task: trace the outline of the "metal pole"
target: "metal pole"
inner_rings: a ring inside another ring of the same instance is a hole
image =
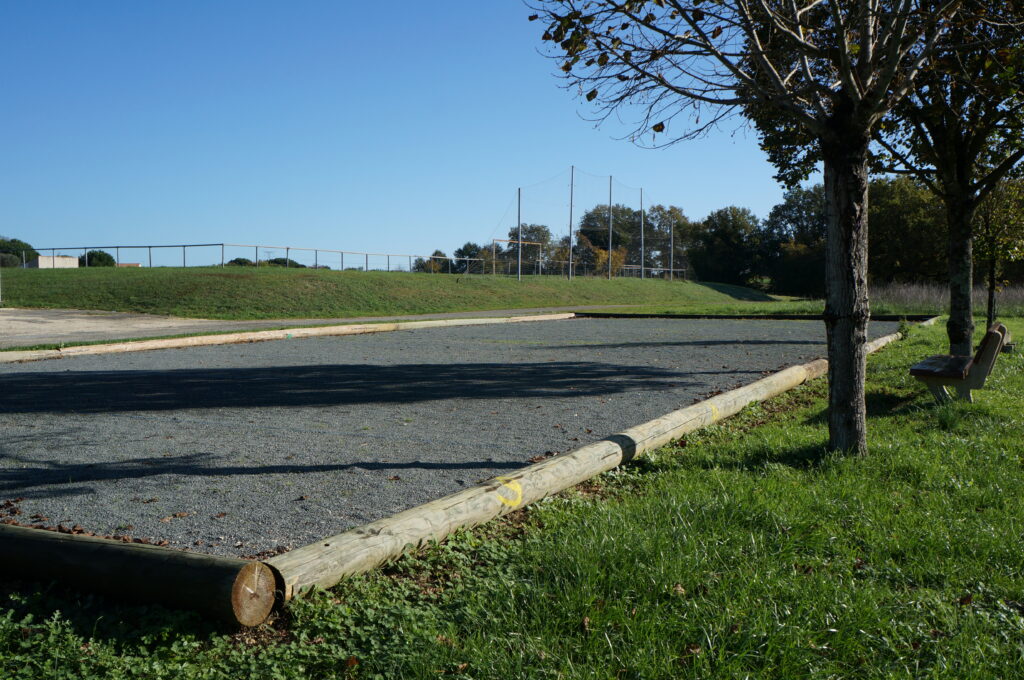
[[[413,263],[412,256],[409,256],[408,261],[409,259],[409,264],[408,271],[411,273],[413,270]]]
[[[612,228],[613,224],[612,209],[612,184],[613,178],[609,175],[609,191],[608,214],[608,249],[607,253],[608,257],[608,279],[611,280],[612,276]]]
[[[369,271],[368,264],[368,253],[365,254],[364,263],[364,271]]]
[[[644,256],[644,216],[643,193],[643,188],[640,188],[640,201],[641,235],[640,254],[641,256],[640,261],[641,269],[640,267],[641,279],[645,279],[644,268],[645,261]]]
[[[670,219],[670,273],[669,280],[673,282],[674,272],[674,224]]]
[[[51,248],[51,268],[55,268],[55,250]]]
[[[286,247],[286,259],[285,257],[286,263],[285,265],[287,269],[290,265],[290,247]]]
[[[521,188],[517,188],[517,228],[518,238],[517,249],[518,258],[517,269],[517,280],[521,282],[522,252],[522,237],[521,230],[522,226],[521,215]]]
[[[120,265],[119,251],[119,247],[115,247],[115,261],[116,265]]]
[[[574,165],[571,166],[570,185],[569,225],[569,243],[568,266],[568,278],[571,279],[573,274],[573,212],[574,190]]]
[[[340,267],[341,271],[344,271],[344,252],[340,252]]]
[[[23,250],[21,251],[22,257],[22,268],[26,268],[26,252],[27,251]]]
[[[318,269],[318,250],[314,249],[314,269]]]
[[[496,242],[492,239],[492,276],[496,274]]]
[[[183,244],[182,248],[183,264],[183,268],[187,266],[186,263],[186,248]]]
[[[225,248],[224,244],[221,244],[221,266],[224,267],[225,265]]]
[[[88,258],[88,251],[87,249],[83,249],[83,256],[85,264],[85,266],[87,269],[89,265]]]
[[[386,255],[386,272],[390,272],[390,254]]]
[[[258,246],[259,245],[255,246],[255,265],[257,268],[259,263],[258,254]]]
[[[152,269],[152,246],[147,246],[148,252],[148,267]]]

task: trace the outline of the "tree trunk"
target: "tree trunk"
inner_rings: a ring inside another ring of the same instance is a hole
[[[988,268],[987,323],[985,328],[990,328],[995,323],[996,311],[996,302],[995,298],[997,281],[996,282],[997,260],[995,253],[989,257]]]
[[[972,202],[959,199],[953,199],[947,203],[947,215],[949,230],[948,255],[949,267],[950,307],[947,325],[950,353],[956,355],[973,355],[972,341],[974,332],[972,290],[973,278],[973,266],[972,245],[973,235],[972,224],[976,207]]]
[[[827,223],[825,324],[827,332],[829,371],[829,450],[851,451],[862,455],[867,453],[865,389],[867,327],[869,316],[867,277],[868,228],[868,209],[867,134],[836,134],[836,140],[822,140]]]

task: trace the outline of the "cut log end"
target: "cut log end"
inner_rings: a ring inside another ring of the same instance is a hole
[[[259,562],[250,562],[240,570],[232,587],[231,600],[234,617],[242,626],[255,626],[264,622],[274,607],[276,585],[275,576],[268,566]]]

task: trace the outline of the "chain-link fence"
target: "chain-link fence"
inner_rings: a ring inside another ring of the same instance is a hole
[[[492,255],[493,251],[481,250],[481,257],[462,257],[369,252],[270,245],[223,243],[148,245],[117,245],[37,248],[38,257],[32,258],[27,251],[21,254],[20,267],[45,269],[105,266],[128,267],[273,267],[326,269],[346,271],[372,271],[509,276],[546,275],[565,277],[576,276],[609,276],[608,263],[556,259],[542,250],[531,258],[524,254],[521,260],[509,251]],[[686,279],[687,270],[612,262],[611,277]]]

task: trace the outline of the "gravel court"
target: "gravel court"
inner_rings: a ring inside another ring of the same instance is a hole
[[[0,366],[0,517],[16,508],[18,522],[82,527],[91,532],[148,538],[195,551],[239,555],[303,545],[414,506],[525,465],[537,457],[570,450],[690,404],[711,393],[748,383],[776,370],[824,355],[824,324],[804,321],[578,319],[565,321],[444,328],[96,356]],[[871,338],[895,332],[897,323],[872,323]],[[22,499],[5,510],[2,501]]]

